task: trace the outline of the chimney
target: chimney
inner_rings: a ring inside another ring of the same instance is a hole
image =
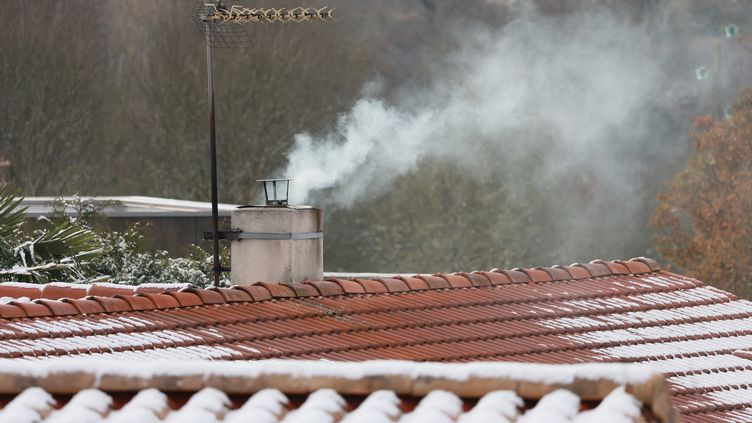
[[[258,281],[271,282],[301,282],[307,280],[321,280],[323,276],[323,234],[322,213],[320,209],[307,206],[288,206],[287,201],[290,179],[269,179],[258,181],[264,184],[266,205],[258,206],[242,206],[232,210],[231,223],[233,231],[231,246],[231,280],[234,285],[247,285]]]

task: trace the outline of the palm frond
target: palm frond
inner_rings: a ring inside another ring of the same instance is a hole
[[[101,242],[97,234],[87,228],[77,227],[67,223],[63,223],[46,231],[35,239],[26,242],[16,247],[16,255],[23,261],[28,261],[25,265],[35,265],[46,261],[79,260],[96,257],[103,252]]]
[[[18,191],[8,186],[0,186],[0,237],[5,239],[17,232],[24,221],[25,215],[26,207],[19,207],[23,199],[20,195]]]

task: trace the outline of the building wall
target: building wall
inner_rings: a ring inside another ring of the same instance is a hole
[[[147,217],[135,218],[109,217],[107,221],[107,226],[110,230],[123,231],[131,225],[138,223],[147,228],[144,232],[147,237],[147,246],[151,249],[167,250],[171,256],[176,257],[183,256],[191,244],[196,244],[208,251],[211,249],[211,242],[202,240],[204,232],[211,231],[212,227],[211,217]],[[220,217],[220,223],[229,226],[229,217]]]

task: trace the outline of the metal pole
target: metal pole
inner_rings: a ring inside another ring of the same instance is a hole
[[[214,286],[218,287],[221,269],[219,253],[219,233],[218,210],[218,198],[216,156],[216,139],[215,116],[213,73],[213,65],[209,23],[206,23],[207,70],[208,97],[209,109],[210,145],[211,175],[211,192],[213,236],[212,235],[213,249],[213,258]]]
[[[711,73],[711,86],[712,116],[718,121],[722,120],[723,116],[723,109],[720,92],[721,77],[720,73],[721,69],[721,41],[716,39],[715,46],[715,68],[713,73]]]

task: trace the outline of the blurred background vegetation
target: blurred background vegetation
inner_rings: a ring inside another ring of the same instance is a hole
[[[204,46],[190,14],[193,4],[185,0],[3,0],[0,43],[0,178],[26,195],[148,195],[193,200],[209,200]],[[684,167],[693,152],[692,121],[698,116],[715,113],[717,104],[704,88],[682,90],[667,86],[667,101],[653,111],[660,137],[639,139],[624,148],[640,149],[648,166],[641,167],[642,190],[629,200],[644,203],[638,224],[615,228],[609,220],[595,221],[574,239],[552,237],[558,207],[575,207],[578,201],[586,201],[600,175],[585,172],[570,175],[559,187],[530,189],[522,198],[510,194],[510,184],[523,183],[535,161],[535,151],[512,172],[494,170],[492,157],[478,165],[482,178],[436,162],[426,162],[398,180],[392,188],[349,209],[327,209],[326,271],[428,272],[545,265],[597,258],[627,258],[640,255],[656,256],[655,227],[648,226],[659,194],[666,189],[666,182]],[[337,8],[338,22],[331,25],[265,26],[252,28],[253,49],[218,51],[215,56],[221,203],[247,203],[256,200],[255,179],[271,176],[282,166],[295,133],[324,131],[359,98],[368,83],[378,80],[387,99],[397,87],[420,85],[430,66],[456,46],[453,33],[469,25],[504,26],[520,2],[484,0],[358,0],[330,0],[325,4]],[[737,42],[743,54],[752,55],[752,40],[744,31],[752,28],[752,12],[747,1],[633,0],[530,0],[542,14],[556,16],[598,8],[609,8],[626,21],[643,22],[658,34],[655,48],[677,52],[677,85],[694,81],[697,53],[719,36],[719,30],[731,20],[741,29]],[[730,68],[720,94],[731,103],[752,80],[752,68]],[[691,269],[692,263],[667,252],[665,258],[682,269]],[[274,1],[255,1],[256,6],[276,5]],[[574,197],[574,202],[560,203],[561,196]],[[513,181],[499,177],[512,173],[519,176]]]

